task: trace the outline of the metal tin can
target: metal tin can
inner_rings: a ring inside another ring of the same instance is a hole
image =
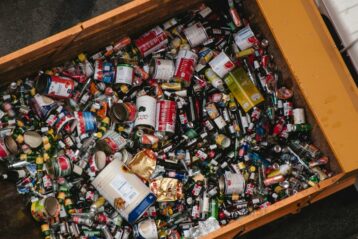
[[[174,76],[175,70],[174,62],[172,60],[162,59],[153,59],[150,64],[149,72],[153,79],[162,80],[168,81]]]
[[[112,154],[119,151],[124,148],[127,143],[127,140],[124,138],[118,133],[112,130],[108,130],[103,137],[97,143],[96,147],[98,148],[96,149],[102,150],[107,153]]]
[[[76,111],[75,113],[74,111],[74,117],[76,118],[77,122],[77,130],[79,135],[82,135],[89,132],[93,132],[96,131],[97,127],[96,119],[91,112],[80,112]]]
[[[222,78],[226,76],[230,71],[234,69],[235,65],[225,53],[226,52],[222,52],[219,54],[213,59],[209,62],[209,64],[213,70],[218,76]]]
[[[220,192],[228,195],[233,194],[241,194],[244,192],[245,188],[245,180],[242,174],[236,173],[226,172],[223,176],[219,178],[219,186]]]
[[[201,44],[207,40],[208,40],[208,35],[205,29],[201,23],[196,23],[186,28],[183,31],[191,47],[195,47]]]
[[[155,201],[156,199],[154,195],[144,183],[136,176],[132,173],[129,172],[125,165],[121,163],[119,159],[114,159],[111,163],[102,170],[92,182],[93,185],[119,213],[125,220],[132,224],[136,222]]]
[[[176,63],[175,77],[176,77],[182,80],[185,86],[189,86],[191,82],[191,77],[192,79],[195,67],[195,66],[197,62],[198,56],[193,52],[189,50],[181,49],[178,54],[177,56]]]
[[[157,50],[159,49],[168,43],[168,38],[166,34],[161,27],[157,26],[156,26],[136,40],[135,39],[135,44],[142,56],[145,57]]]
[[[106,83],[112,83],[114,79],[115,75],[115,70],[112,63],[108,62],[104,62],[101,60],[97,60],[96,62],[95,60],[95,65],[94,80],[100,81]]]
[[[304,124],[306,123],[305,119],[304,110],[303,108],[296,108],[294,109],[293,110],[293,115],[294,123],[295,125],[300,124]]]
[[[243,50],[245,50],[251,47],[255,44],[258,44],[258,40],[255,36],[249,25],[243,28],[234,35],[234,38],[236,45],[240,48],[241,52]]]
[[[35,86],[37,91],[38,92],[54,98],[69,98],[71,97],[75,87],[75,83],[72,79],[64,77],[56,76],[51,76],[46,74],[42,74],[36,82]]]
[[[32,202],[31,207],[31,213],[33,217],[36,221],[44,221],[55,217],[59,215],[60,209],[60,205],[58,201],[55,197],[51,196],[45,198],[43,198],[39,200]]]
[[[158,232],[155,220],[151,219],[146,219],[135,225],[134,225],[133,229],[134,237],[137,239],[158,239]]]
[[[130,102],[125,102],[123,103],[117,103],[112,106],[110,113],[111,120],[118,123],[119,122],[132,122],[135,120],[137,113],[137,109],[135,104]]]
[[[157,131],[164,134],[173,134],[175,133],[176,113],[176,105],[175,101],[167,100],[159,100],[157,103],[156,127],[156,131]]]
[[[138,97],[136,101],[136,106],[138,110],[137,118],[136,118],[134,126],[137,127],[142,128],[146,128],[149,130],[154,130],[156,125],[156,115],[157,101],[154,97],[146,95],[145,95]]]
[[[4,159],[5,158],[6,158],[12,154],[17,154],[18,152],[18,146],[15,140],[10,136],[5,136],[4,138],[0,138],[0,158]]]
[[[35,112],[40,118],[47,119],[52,112],[58,107],[58,104],[52,99],[48,97],[38,94],[36,94],[31,101],[32,108]]]
[[[48,161],[47,168],[50,174],[54,176],[55,177],[60,177],[69,176],[72,172],[73,165],[71,159],[65,155],[59,155],[58,157]]]
[[[134,69],[131,65],[127,64],[118,64],[117,68],[116,69],[116,76],[115,83],[117,84],[121,84],[132,85],[132,83],[134,75]]]

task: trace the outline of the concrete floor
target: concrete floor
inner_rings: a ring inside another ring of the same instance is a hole
[[[123,0],[41,0],[35,1],[31,0],[14,0],[10,1],[0,1],[0,56],[2,56],[67,28],[79,22],[100,14],[124,2]],[[358,239],[358,194],[354,187],[350,187],[340,192],[304,209],[298,214],[285,217],[252,232],[241,237],[243,239],[255,239],[259,238],[272,239],[279,239],[283,238],[300,239],[322,238],[327,239]],[[31,222],[20,231],[13,232],[22,225],[15,226],[17,220],[12,220],[8,217],[12,214],[8,213],[0,212],[1,219],[0,226],[0,238],[25,238],[20,235],[31,234],[32,229]],[[7,185],[7,190],[2,190],[3,194],[0,198],[1,205],[11,203],[11,199],[8,195],[14,192],[14,188],[9,189],[11,185]],[[19,197],[16,201],[20,202]],[[0,188],[3,189],[3,184]]]

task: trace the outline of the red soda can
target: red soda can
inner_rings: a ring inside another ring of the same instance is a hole
[[[175,132],[176,112],[176,105],[175,101],[167,100],[159,100],[157,103],[156,127],[156,131],[160,133],[167,134],[174,134]]]
[[[181,49],[178,54],[177,57],[176,64],[175,77],[176,77],[183,81],[183,82],[185,86],[189,86],[191,82],[191,79],[193,76],[194,71],[198,58],[197,54],[189,50]]]
[[[152,29],[146,33],[142,35],[139,39],[135,40],[135,44],[142,56],[145,57],[164,46],[168,43],[168,38],[166,34],[161,27],[157,26]]]

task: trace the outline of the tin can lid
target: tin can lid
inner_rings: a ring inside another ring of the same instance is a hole
[[[94,158],[96,166],[99,170],[101,170],[105,167],[106,163],[106,156],[105,152],[98,150],[100,151],[95,152]]]
[[[6,136],[4,139],[4,142],[6,147],[12,155],[13,154],[17,154],[19,152],[18,150],[18,146],[15,140],[10,136]]]
[[[51,196],[45,199],[44,205],[47,212],[49,216],[54,217],[58,215],[60,206],[58,201],[55,197]]]
[[[34,131],[28,131],[24,133],[24,142],[32,148],[36,148],[40,146],[42,143],[42,138],[40,134]]]

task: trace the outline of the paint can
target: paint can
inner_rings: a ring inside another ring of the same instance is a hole
[[[175,68],[174,63],[172,60],[162,59],[155,59],[155,58],[151,61],[149,69],[149,74],[150,74],[152,78],[159,80],[167,81],[171,80],[174,75],[175,71]]]
[[[176,103],[175,101],[167,100],[159,100],[157,103],[156,125],[156,131],[161,134],[165,135],[166,134],[172,135],[175,133],[176,115]]]
[[[65,77],[55,76],[51,76],[46,74],[42,74],[36,82],[35,85],[36,91],[41,94],[47,95],[47,96],[60,99],[64,99],[69,98],[71,97],[75,87],[75,83],[72,79]]]
[[[31,207],[31,213],[34,219],[39,222],[47,220],[51,218],[54,218],[58,216],[60,211],[60,205],[58,201],[55,197],[51,196],[48,197],[44,198],[43,198],[39,200],[32,202]]]
[[[153,131],[155,129],[156,125],[156,115],[157,101],[154,97],[146,95],[142,95],[144,96],[137,97],[136,103],[136,107],[138,111],[134,126],[138,128],[145,129],[149,131]]]
[[[135,40],[135,44],[139,51],[142,56],[145,57],[157,50],[168,44],[168,38],[166,34],[161,27],[157,26],[152,29],[144,34],[139,38]]]
[[[132,85],[132,83],[134,76],[134,67],[128,64],[118,64],[117,68],[116,69],[116,77],[115,84],[119,84]]]
[[[176,63],[175,77],[181,80],[185,86],[189,86],[194,73],[196,63],[197,63],[198,58],[197,54],[189,50],[181,49],[178,54],[177,56]]]
[[[92,182],[92,184],[99,192],[120,214],[125,220],[131,224],[135,223],[154,202],[155,202],[156,198],[146,185],[135,175],[129,172],[128,168],[117,159],[115,159],[102,170]]]

